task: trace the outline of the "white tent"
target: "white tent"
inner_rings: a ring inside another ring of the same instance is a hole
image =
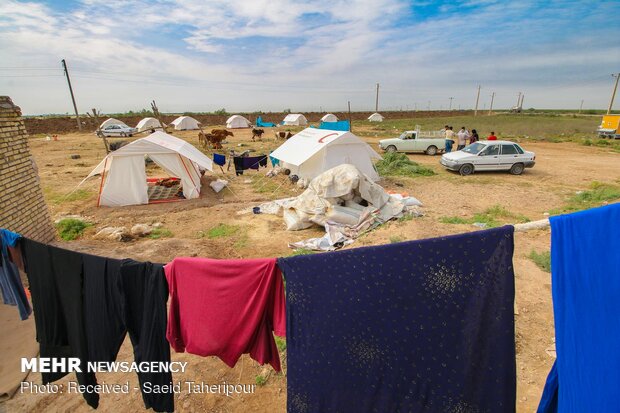
[[[300,114],[289,114],[284,118],[283,123],[283,125],[294,126],[304,126],[308,124],[307,120],[304,115]]]
[[[361,139],[350,132],[344,131],[335,131],[311,128],[307,128],[289,139],[269,155],[280,160],[283,167],[290,169],[291,173],[305,179],[312,179],[329,169],[342,164],[351,164],[355,166],[372,180],[377,181],[379,176],[374,167],[371,159],[381,159],[380,155]]]
[[[251,127],[251,122],[242,116],[238,115],[232,115],[226,122],[226,127],[229,128],[246,128]]]
[[[193,118],[188,116],[180,116],[173,121],[172,124],[175,130],[194,130],[199,129],[200,122]]]
[[[321,121],[326,122],[337,122],[338,120],[338,118],[333,114],[325,114],[321,119]]]
[[[98,205],[119,206],[148,203],[148,195],[147,180],[145,168],[145,155],[172,176],[180,178],[184,197],[188,199],[199,197],[201,189],[199,168],[212,171],[212,161],[195,147],[185,141],[160,131],[157,131],[147,137],[136,140],[121,148],[108,154],[101,162],[82,182],[96,175],[101,175],[102,182],[100,186]]]
[[[377,113],[374,113],[368,117],[368,120],[372,122],[381,122],[385,119],[384,118],[381,114]]]
[[[161,123],[156,118],[148,117],[143,119],[138,123],[136,127],[140,133],[141,132],[153,129],[161,129],[162,127]]]
[[[125,123],[119,120],[113,118],[109,118],[102,123],[99,128],[102,129],[110,125],[118,125],[126,127],[128,127]]]

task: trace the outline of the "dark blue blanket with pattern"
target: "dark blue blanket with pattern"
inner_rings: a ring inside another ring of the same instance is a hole
[[[491,412],[511,412],[515,410],[516,387],[514,325],[513,226],[439,238],[279,259],[279,264],[285,275],[287,300],[288,412]]]

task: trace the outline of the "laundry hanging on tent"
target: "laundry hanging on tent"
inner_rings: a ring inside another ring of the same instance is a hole
[[[515,412],[516,383],[514,320],[513,226],[434,239],[277,259],[286,279],[287,313],[287,408],[289,413],[326,411],[349,412]]]
[[[80,366],[86,366],[88,359],[88,345],[86,337],[82,295],[83,277],[83,269],[82,254],[39,243],[28,239],[24,239],[23,246],[25,265],[32,298],[36,329],[41,358],[61,358],[72,357],[80,359]],[[97,384],[95,374],[83,368],[81,372],[76,372],[77,380],[80,385],[93,386]],[[63,372],[42,372],[42,383],[47,384],[58,380],[69,373]],[[83,397],[91,407],[97,408],[99,401],[99,394],[95,392],[83,392]]]
[[[270,155],[269,154],[269,158],[271,162],[273,168],[274,167],[279,166],[280,162],[279,160],[275,158]]]
[[[551,272],[557,359],[548,377],[538,409],[540,413],[565,412],[606,412],[617,411],[620,406],[620,326],[620,261],[616,250],[620,243],[620,203],[560,216],[550,217],[551,233]]]
[[[269,363],[277,372],[281,369],[279,356],[273,333],[284,338],[286,334],[286,318],[283,281],[275,259],[220,260],[201,258],[175,258],[165,269],[170,295],[167,337],[170,344],[177,352],[185,352],[205,356],[217,356],[232,368],[243,353],[247,353],[261,364]]]
[[[19,269],[21,257],[21,250],[20,245],[21,235],[5,229],[0,229],[0,290],[2,294],[4,304],[8,305],[17,306],[21,319],[26,320],[32,312],[32,310],[20,277]]]
[[[223,166],[226,164],[226,157],[227,156],[215,153],[213,155],[213,161],[216,165]]]

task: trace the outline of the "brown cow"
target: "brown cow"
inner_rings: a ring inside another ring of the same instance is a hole
[[[218,136],[223,136],[224,138],[227,136],[234,136],[233,132],[229,131],[225,129],[212,129],[211,134]]]
[[[215,149],[222,149],[223,147],[221,143],[225,139],[225,135],[206,134],[200,131],[199,136],[199,142],[205,147],[211,146]]]
[[[288,132],[282,131],[278,131],[274,133],[276,134],[276,140],[280,139],[284,139],[287,140],[294,135],[289,131]]]
[[[259,129],[253,128],[252,131],[252,141],[256,140],[255,139],[256,136],[260,142],[261,139],[262,141],[262,136],[264,133],[264,129]]]

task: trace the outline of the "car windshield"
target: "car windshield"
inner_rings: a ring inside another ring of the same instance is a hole
[[[472,154],[476,154],[480,152],[485,146],[484,144],[478,143],[474,143],[470,145],[469,145],[462,149],[463,152],[466,152]]]

